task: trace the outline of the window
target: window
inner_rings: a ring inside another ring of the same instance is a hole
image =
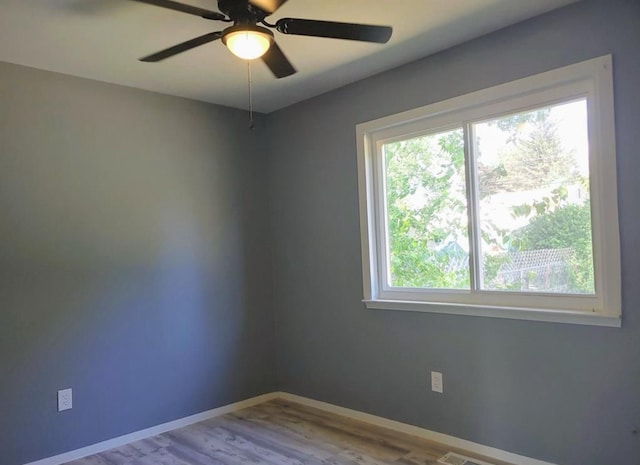
[[[598,58],[363,124],[357,126],[364,286],[364,302],[371,308],[424,311],[612,326],[620,326],[620,277],[611,56]]]

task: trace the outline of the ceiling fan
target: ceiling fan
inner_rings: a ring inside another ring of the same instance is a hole
[[[391,38],[392,28],[388,26],[382,26],[302,19],[282,18],[272,24],[266,21],[267,16],[272,14],[288,0],[218,0],[218,12],[204,9],[170,0],[132,0],[202,17],[206,19],[232,23],[234,24],[220,31],[205,34],[140,59],[145,62],[157,62],[194,48],[220,39],[236,56],[248,60],[260,58],[278,79],[294,74],[296,70],[276,43],[271,28],[285,34],[344,39],[378,43],[385,43]]]

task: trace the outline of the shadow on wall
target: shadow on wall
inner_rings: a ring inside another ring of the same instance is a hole
[[[69,84],[72,94],[87,85],[87,95],[69,101],[90,107],[93,98],[103,105],[102,112],[42,104],[14,103],[12,121],[0,146],[0,213],[0,396],[3,400],[0,418],[0,463],[14,465],[50,456],[259,394],[272,389],[272,319],[267,302],[269,289],[250,268],[265,270],[267,255],[259,255],[248,242],[264,236],[262,218],[252,217],[262,206],[248,204],[263,194],[240,148],[228,144],[219,131],[235,135],[234,117],[209,106],[131,92],[117,88],[109,98],[99,99],[101,85],[79,79]],[[74,408],[68,412],[56,413],[56,390],[69,387],[74,389]],[[73,77],[43,78],[50,88]],[[139,108],[137,98],[150,100]],[[123,99],[109,107],[116,96]],[[34,136],[33,127],[43,129]]]

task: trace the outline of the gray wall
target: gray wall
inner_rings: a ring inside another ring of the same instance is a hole
[[[498,448],[565,465],[640,464],[640,436],[631,434],[640,421],[640,228],[637,201],[640,197],[638,139],[640,116],[640,55],[640,4],[636,1],[584,1],[269,115],[267,120],[271,158],[272,228],[276,276],[275,297],[278,376],[283,390],[399,420]],[[355,124],[612,52],[614,61],[622,256],[624,328],[616,329],[445,315],[369,310],[361,304],[362,288],[355,137]],[[444,395],[430,392],[429,370],[444,372]]]
[[[247,131],[248,115],[241,111],[0,63],[0,465],[16,465],[66,451],[270,391],[274,388],[273,322],[268,235],[268,213],[265,153],[258,149],[262,131]],[[56,390],[68,387],[74,388],[74,410],[56,413]]]

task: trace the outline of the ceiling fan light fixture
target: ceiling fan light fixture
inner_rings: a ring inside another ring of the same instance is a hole
[[[225,30],[225,34],[222,38],[223,42],[232,53],[242,59],[251,60],[261,57],[267,52],[273,41],[273,33],[267,29],[257,26],[239,25],[241,26],[233,26]]]

